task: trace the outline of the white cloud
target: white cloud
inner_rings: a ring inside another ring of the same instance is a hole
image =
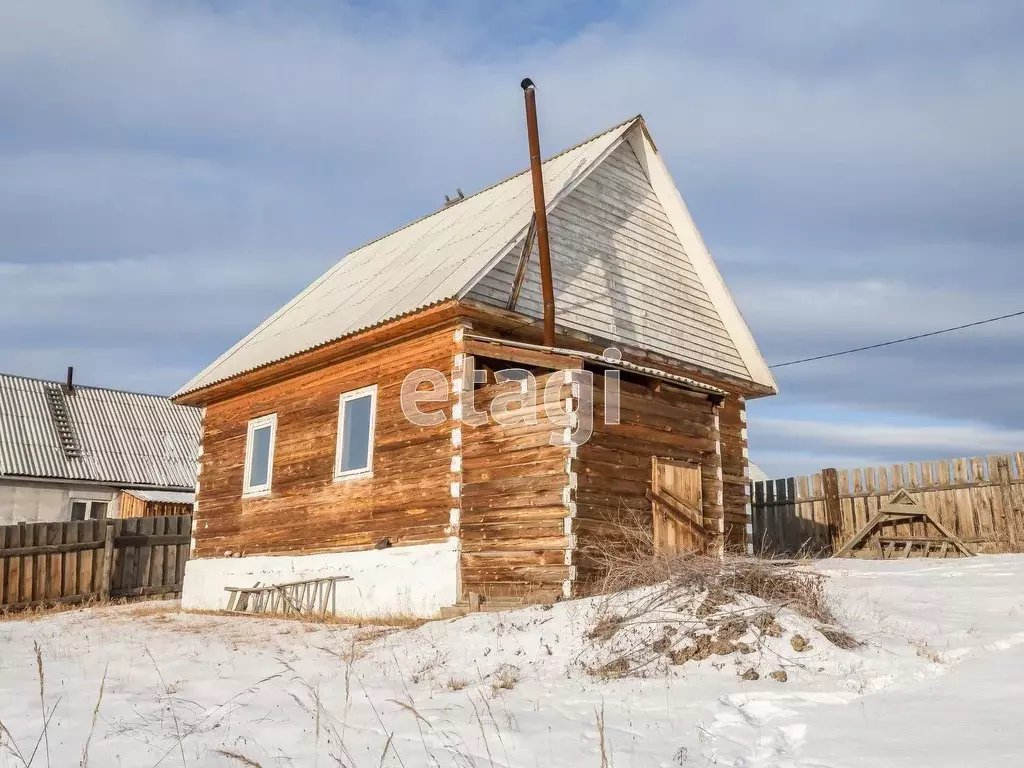
[[[757,420],[756,426],[763,434],[789,441],[814,441],[840,448],[858,447],[865,450],[898,448],[903,449],[917,448],[944,455],[955,456],[966,450],[980,453],[1016,451],[1024,447],[1024,430],[1003,430],[982,424],[903,425],[884,423],[854,423],[788,420],[766,418]]]
[[[477,189],[526,165],[519,78],[529,74],[539,83],[544,147],[549,153],[641,110],[770,360],[812,355],[1002,311],[1016,298],[1024,236],[1016,207],[1024,194],[1024,109],[1016,96],[1024,66],[1016,2],[942,6],[926,3],[688,3],[620,4],[592,24],[559,27],[558,19],[579,9],[531,1],[512,8],[407,2],[367,10],[334,3],[214,5],[82,0],[72,4],[35,0],[0,7],[0,332],[0,369],[59,376],[70,350],[106,384],[127,386],[143,364],[145,389],[172,390],[318,275],[342,253],[439,205],[445,192]],[[1006,325],[898,353],[785,371],[780,407],[793,398],[999,425],[1012,414],[1020,377],[1014,326]],[[915,443],[877,445],[880,435],[864,429],[845,442],[816,444],[812,451],[862,455],[914,449]],[[785,452],[801,436],[765,430],[762,450]],[[929,437],[936,450],[969,433]]]

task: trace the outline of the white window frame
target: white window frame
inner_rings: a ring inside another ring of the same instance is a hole
[[[265,496],[271,494],[277,426],[277,414],[273,413],[253,419],[248,422],[244,463],[243,498]],[[267,480],[265,484],[253,486],[250,484],[251,476],[251,461],[255,431],[269,425],[271,429],[268,457]]]
[[[86,505],[84,521],[110,518],[110,513],[111,501],[106,499],[88,499],[76,497],[69,498],[69,520],[74,520],[73,513],[74,504],[81,503]],[[105,505],[104,514],[102,518],[93,516],[93,506],[97,504],[101,504]]]
[[[339,403],[334,474],[334,481],[342,481],[373,476],[373,467],[377,396],[377,385],[373,385],[342,393],[339,397]],[[344,429],[345,402],[367,396],[371,396],[370,406],[371,410],[369,426],[367,467],[342,471],[342,453]]]

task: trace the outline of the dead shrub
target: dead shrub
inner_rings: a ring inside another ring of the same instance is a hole
[[[608,640],[616,634],[623,624],[623,618],[619,616],[606,615],[600,617],[588,634],[589,638],[594,640],[603,641]]]
[[[587,671],[599,677],[644,676],[652,669],[733,654],[747,655],[764,648],[766,638],[782,638],[785,632],[777,617],[783,607],[814,622],[833,644],[846,649],[857,647],[857,641],[837,625],[825,591],[825,577],[793,567],[793,563],[732,554],[720,557],[694,553],[668,553],[654,549],[649,515],[620,510],[617,520],[607,526],[600,547],[584,549],[585,557],[604,577],[597,590],[608,595],[599,608],[588,638],[606,647],[595,660],[584,664]],[[802,647],[811,647],[802,637]]]
[[[673,553],[657,550],[654,545],[650,514],[623,507],[616,518],[605,526],[606,534],[600,545],[584,548],[584,554],[604,576],[599,590],[605,594],[664,584],[675,596],[704,591],[706,595],[696,618],[707,618],[722,606],[731,602],[737,593],[754,596],[773,606],[784,607],[820,623],[836,624],[824,590],[824,576],[792,568],[791,561],[779,561],[734,554],[719,557],[690,552]]]
[[[594,669],[588,670],[591,675],[603,679],[616,679],[624,677],[630,672],[630,665],[628,659],[623,656],[615,659]]]

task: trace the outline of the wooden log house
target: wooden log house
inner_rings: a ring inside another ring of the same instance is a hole
[[[749,527],[745,402],[778,390],[639,115],[543,162],[542,173],[555,312],[555,343],[544,344],[542,286],[529,170],[445,207],[350,254],[177,392],[175,401],[203,408],[202,446],[192,549],[182,598],[187,607],[224,608],[226,588],[343,575],[353,578],[338,585],[339,613],[432,615],[477,593],[491,599],[548,600],[585,594],[601,576],[599,552],[622,542],[624,526],[644,526],[660,548],[746,550]],[[514,423],[498,424],[489,412],[497,400],[505,410],[518,393]],[[403,409],[403,388],[420,396],[418,424]],[[432,383],[410,384],[409,374],[422,368],[442,372]],[[534,402],[533,393],[553,393],[555,408]],[[520,369],[496,381],[496,371]]]

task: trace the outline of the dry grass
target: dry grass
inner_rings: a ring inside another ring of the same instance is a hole
[[[602,548],[585,553],[604,575],[598,590],[606,595],[587,637],[604,649],[587,668],[592,675],[605,679],[649,674],[651,669],[736,654],[735,658],[770,648],[770,640],[785,634],[777,616],[783,608],[810,620],[833,645],[848,650],[858,647],[858,641],[838,625],[825,590],[826,577],[795,567],[792,561],[781,561],[729,554],[720,557],[691,553],[667,553],[654,548],[649,516],[623,510],[608,526],[611,535],[602,542]],[[795,641],[807,649],[806,638]]]
[[[215,610],[182,609],[178,600],[128,598],[119,598],[106,602],[95,599],[74,603],[49,603],[13,611],[0,606],[0,621],[31,621],[40,620],[56,615],[102,607],[133,606],[128,609],[131,616],[148,618],[157,622],[168,621],[175,615],[209,616],[245,619],[266,619],[290,621],[315,627],[320,626],[366,627],[371,630],[381,627],[395,629],[412,629],[420,627],[431,620],[406,614],[390,614],[377,617],[356,617],[328,615],[324,617],[315,617],[292,614],[287,615],[239,613]]]
[[[9,621],[31,621],[43,619],[55,615],[77,611],[103,604],[96,600],[84,601],[86,602],[68,603],[46,603],[17,610],[11,610],[5,607],[0,607],[0,622]]]
[[[496,694],[502,690],[512,690],[520,680],[520,670],[513,665],[503,664],[496,669],[491,678],[491,683],[492,691]]]
[[[911,646],[915,648],[918,656],[927,660],[935,664],[940,664],[945,663],[945,659],[941,655],[941,654],[931,647],[927,641],[923,639],[914,639],[909,641]]]
[[[453,691],[460,691],[467,687],[467,681],[453,676],[449,678],[446,684],[447,688]]]
[[[243,754],[222,748],[214,750],[215,753],[234,760],[242,765],[249,766],[256,768],[262,768],[261,764]]]
[[[61,695],[48,706],[46,700],[45,669],[42,650],[37,641],[33,645],[35,654],[39,692],[40,714],[40,732],[31,751],[26,754],[4,723],[0,719],[0,758],[11,757],[11,764],[19,763],[25,768],[31,768],[39,755],[44,755],[47,768],[51,765],[50,757],[49,731],[52,720],[63,697]],[[93,722],[79,764],[82,768],[87,768],[89,760],[89,747],[102,700],[106,676],[105,672],[98,699],[94,707]],[[44,752],[40,752],[40,745],[44,746]],[[3,765],[9,765],[5,758]]]
[[[431,620],[404,614],[388,614],[376,618],[339,616],[329,615],[322,618],[293,614],[258,614],[230,612],[221,610],[183,609],[177,601],[163,601],[162,605],[142,605],[129,611],[132,616],[159,618],[173,615],[194,616],[207,616],[232,619],[289,621],[314,627],[325,626],[334,626],[364,628],[368,635],[379,633],[377,637],[383,636],[388,630],[401,629],[416,629]],[[374,637],[361,638],[370,641]]]
[[[833,645],[844,650],[854,650],[862,646],[863,642],[855,638],[848,632],[840,628],[832,626],[820,626],[816,629]]]
[[[604,575],[600,590],[606,594],[662,584],[673,591],[707,592],[709,601],[721,604],[728,602],[736,594],[752,595],[773,606],[784,607],[822,624],[834,625],[836,621],[824,591],[824,577],[793,568],[791,563],[728,553],[720,557],[689,552],[673,553],[656,550],[648,514],[624,508],[610,525],[611,533],[599,548],[588,549],[585,554]]]

